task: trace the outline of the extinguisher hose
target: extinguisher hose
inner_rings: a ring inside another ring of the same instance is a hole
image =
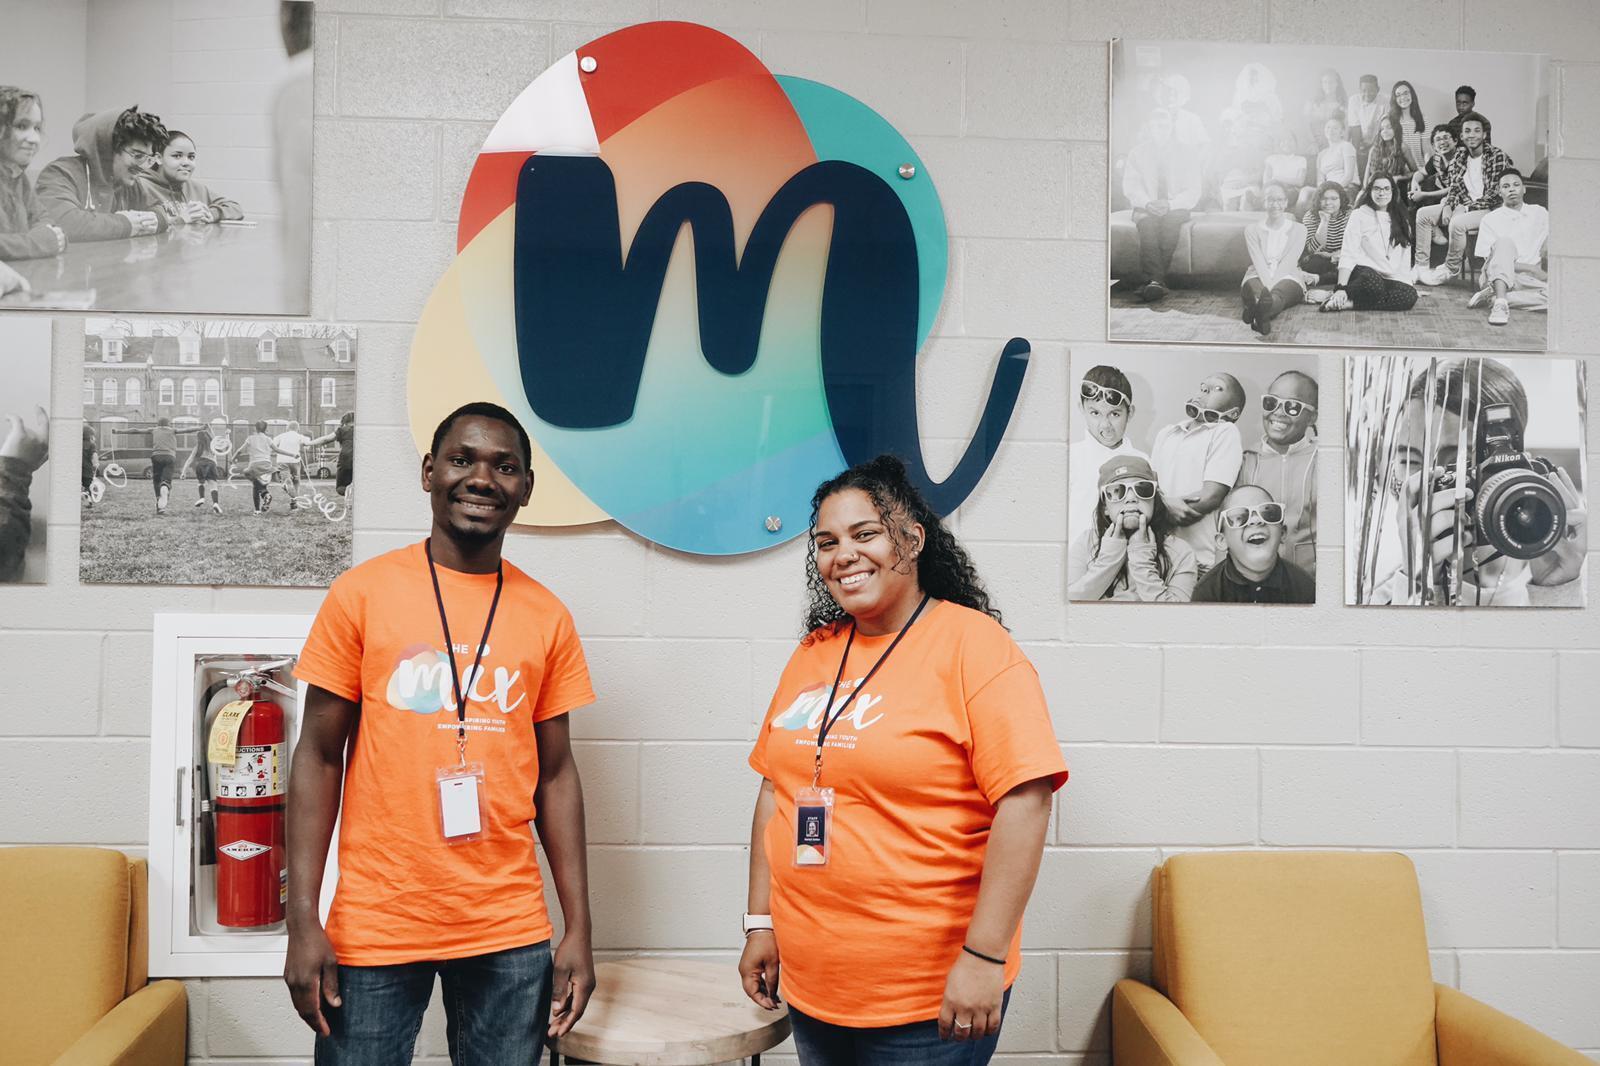
[[[210,763],[203,759],[197,764],[195,776],[197,802],[196,827],[198,840],[196,848],[199,866],[216,865],[216,831]],[[231,692],[231,687],[225,680],[206,687],[203,694],[205,711],[204,728],[208,734],[214,712],[213,703],[220,693]]]

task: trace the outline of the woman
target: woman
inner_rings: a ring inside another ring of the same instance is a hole
[[[1426,149],[1427,127],[1415,89],[1408,80],[1398,80],[1392,87],[1388,115],[1395,128],[1398,139],[1411,159],[1419,163],[1424,159]]]
[[[1318,284],[1331,285],[1337,281],[1340,252],[1349,215],[1349,200],[1344,186],[1337,182],[1325,182],[1315,191],[1312,209],[1306,212],[1302,220],[1307,233],[1305,248],[1298,264],[1303,271],[1316,276]]]
[[[1378,136],[1368,155],[1363,178],[1363,187],[1370,186],[1375,177],[1382,175],[1393,179],[1392,186],[1402,206],[1406,206],[1411,176],[1418,168],[1417,157],[1411,155],[1402,142],[1390,115],[1386,114],[1379,118]]]
[[[1005,630],[965,552],[911,484],[900,460],[886,456],[853,467],[820,486],[813,498],[805,634],[782,674],[749,762],[763,778],[753,818],[745,950],[738,965],[745,991],[760,1006],[777,1009],[780,974],[802,1066],[895,1060],[933,1065],[989,1063],[1019,962],[1020,920],[1038,869],[1054,789],[1068,777],[1035,670]]]
[[[1299,266],[1307,236],[1306,228],[1287,213],[1288,194],[1281,185],[1274,183],[1266,186],[1263,192],[1264,220],[1249,225],[1244,235],[1250,262],[1241,285],[1242,318],[1256,332],[1264,336],[1270,331],[1272,320],[1285,309],[1304,301],[1305,285]]]
[[[1094,529],[1087,529],[1070,545],[1068,564],[1068,598],[1072,600],[1112,600],[1154,602],[1188,602],[1199,576],[1193,549],[1173,534],[1177,526],[1163,500],[1154,473],[1145,459],[1124,455],[1109,459],[1099,470],[1098,500],[1094,512]]]
[[[42,104],[36,94],[11,86],[0,86],[0,262],[54,256],[63,251],[67,242],[63,231],[45,220],[26,172],[42,142]]]
[[[1326,125],[1331,118],[1338,117],[1343,121],[1345,114],[1344,110],[1347,100],[1347,94],[1340,74],[1332,68],[1326,68],[1319,74],[1319,90],[1305,106],[1304,110],[1310,133],[1310,142],[1313,150],[1327,146]]]
[[[1362,194],[1346,225],[1338,269],[1338,288],[1322,305],[1322,311],[1342,311],[1347,309],[1404,311],[1413,308],[1417,299],[1417,291],[1413,285],[1412,248],[1413,241],[1410,220],[1394,191],[1394,179],[1380,175]]]

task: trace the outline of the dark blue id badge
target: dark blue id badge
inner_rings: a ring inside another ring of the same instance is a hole
[[[831,823],[834,804],[834,790],[830,788],[807,787],[799,789],[796,795],[796,841],[794,865],[798,867],[818,867],[827,865],[829,844],[832,828]]]

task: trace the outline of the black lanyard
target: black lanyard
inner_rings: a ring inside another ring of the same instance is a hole
[[[853,701],[889,657],[911,628],[930,600],[929,595],[925,593],[918,605],[894,639],[836,711],[830,717],[827,712],[833,705],[857,630],[853,620],[835,680],[830,690],[818,736],[814,768],[813,785],[814,789],[820,780],[824,741],[831,728],[843,715]]]
[[[464,725],[466,705],[445,609],[429,538],[424,544],[446,647],[446,657],[449,664],[458,718],[458,751],[464,763],[466,733]],[[496,585],[483,632],[469,676],[469,683],[476,680],[485,648],[488,642],[503,585],[503,562],[498,565]]]

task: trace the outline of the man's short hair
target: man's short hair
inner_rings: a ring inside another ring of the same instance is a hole
[[[1319,395],[1319,385],[1315,377],[1297,369],[1291,369],[1282,372],[1272,379],[1274,382],[1282,378],[1291,377],[1299,380],[1309,385],[1314,403]]]
[[[444,438],[450,428],[458,419],[466,417],[482,417],[502,422],[515,430],[524,458],[525,464],[531,472],[531,440],[525,429],[512,413],[499,405],[484,401],[477,401],[460,406],[445,417],[438,425],[433,435],[430,447],[430,454],[437,454]]]
[[[1358,84],[1371,84],[1375,86],[1379,84],[1378,78],[1372,74],[1362,74],[1358,80]]]
[[[158,419],[158,426],[165,427],[170,425],[170,418],[166,416],[160,416]]]
[[[1134,401],[1131,384],[1125,373],[1116,367],[1107,365],[1096,365],[1084,373],[1084,381],[1104,387],[1115,389],[1127,396],[1130,404]]]
[[[1457,131],[1455,126],[1449,123],[1438,123],[1430,130],[1429,137],[1430,140],[1440,132],[1444,132],[1448,133],[1455,139]]]
[[[1508,176],[1514,176],[1525,183],[1526,179],[1520,170],[1514,167],[1508,167],[1500,173],[1499,179],[1503,179]]]
[[[1482,126],[1486,142],[1490,140],[1492,129],[1490,121],[1482,114],[1474,110],[1470,110],[1458,116],[1457,127],[1463,129],[1468,122],[1476,121]]]
[[[141,112],[135,104],[121,113],[115,121],[112,132],[112,152],[120,152],[129,144],[142,142],[152,150],[158,150],[166,145],[168,134],[159,117],[149,113]]]
[[[1454,95],[1458,96],[1464,94],[1468,96],[1475,101],[1477,95],[1475,90],[1472,86],[1463,84],[1457,87]]]

